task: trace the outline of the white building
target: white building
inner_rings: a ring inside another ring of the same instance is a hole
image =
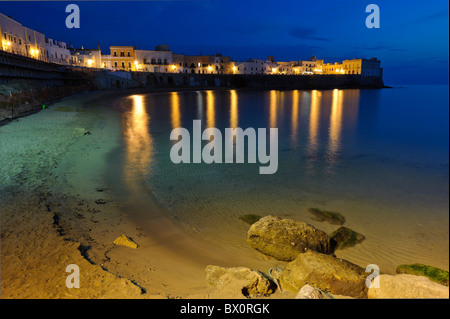
[[[45,39],[46,47],[46,59],[50,62],[58,63],[63,64],[71,64],[75,61],[73,61],[71,53],[69,49],[67,49],[67,45],[65,42],[61,42],[48,38]]]
[[[38,59],[45,59],[46,55],[45,35],[41,33],[23,26],[22,24],[16,21],[11,18],[0,13],[0,32],[2,41],[1,44],[1,49],[8,52],[22,55]]]
[[[171,51],[149,50],[135,50],[135,58],[138,66],[136,70],[143,71],[154,72],[158,73],[161,72],[166,73],[173,72],[173,54]]]
[[[75,62],[77,66],[85,67],[98,68],[103,68],[101,50],[99,49],[86,49],[82,48],[80,49],[70,49],[71,54],[73,59],[72,62]]]

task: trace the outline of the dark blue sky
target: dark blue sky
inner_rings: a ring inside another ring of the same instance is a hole
[[[169,44],[174,53],[197,54],[209,54],[222,53],[238,60],[252,58],[265,58],[269,55],[274,55],[276,60],[288,60],[307,59],[313,54],[327,62],[339,61],[347,58],[376,56],[381,59],[386,84],[448,83],[448,2],[443,0],[415,0],[405,1],[383,0],[327,0],[304,1],[300,0],[257,1],[249,0],[195,0],[191,1],[102,1],[0,2],[0,12],[11,16],[26,26],[39,30],[51,38],[72,43],[75,47],[96,48],[99,41],[103,51],[109,53],[108,45],[137,45],[139,49],[152,49],[158,44]],[[65,7],[72,2],[78,4],[81,11],[81,29],[67,29],[65,25]],[[378,4],[381,14],[381,29],[368,29],[365,25],[365,7],[371,3]]]

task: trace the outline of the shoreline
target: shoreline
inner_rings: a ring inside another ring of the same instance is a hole
[[[12,160],[17,168],[11,170],[11,174],[5,177],[5,169],[0,170],[2,211],[2,291],[2,298],[212,298],[226,299],[245,298],[242,294],[231,292],[227,295],[216,291],[207,285],[205,278],[205,263],[210,262],[224,267],[243,266],[267,272],[268,268],[284,263],[266,257],[255,251],[241,259],[233,249],[220,250],[181,229],[161,208],[152,195],[142,197],[128,198],[128,203],[115,198],[122,190],[108,182],[108,177],[114,179],[110,172],[121,173],[113,167],[105,167],[105,163],[119,146],[120,134],[120,118],[117,112],[107,112],[106,103],[133,94],[158,93],[145,90],[125,90],[117,92],[105,91],[88,93],[67,98],[36,114],[19,120],[28,124],[12,122],[10,126],[0,126],[0,134],[17,137],[24,145],[10,146],[0,158]],[[67,276],[64,270],[68,263],[80,264],[82,279],[94,284],[70,290],[63,285]],[[141,246],[137,249],[115,246],[112,242],[123,233],[132,238]],[[295,294],[276,291],[270,298],[293,298]],[[26,136],[25,128],[35,134],[32,141],[22,140]],[[28,273],[36,276],[33,289],[30,285]],[[148,207],[149,211],[135,211],[137,207]],[[137,192],[147,191],[141,186]],[[146,202],[136,204],[135,199]],[[197,87],[188,91],[199,91]],[[5,264],[5,258],[12,260]],[[25,291],[23,285],[29,286]]]

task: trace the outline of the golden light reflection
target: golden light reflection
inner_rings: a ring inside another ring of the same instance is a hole
[[[310,108],[309,129],[309,139],[308,152],[310,157],[314,157],[318,149],[319,122],[320,116],[320,108],[321,92],[315,90],[311,91],[311,104]]]
[[[172,129],[178,128],[181,127],[181,121],[180,108],[179,97],[177,92],[172,92],[171,95],[171,115]]]
[[[292,112],[291,119],[292,131],[291,133],[294,144],[297,138],[298,118],[299,98],[299,92],[300,91],[296,90],[291,94],[293,94],[292,99]]]
[[[128,182],[136,178],[136,171],[141,176],[146,173],[151,162],[151,158],[153,151],[153,142],[149,130],[149,117],[146,111],[144,97],[140,95],[133,95],[131,98],[133,103],[132,108],[124,117],[125,127],[124,139],[126,144],[126,156],[127,162],[125,166],[125,178]]]
[[[231,90],[230,92],[231,96],[230,107],[230,128],[232,128],[234,129],[238,127],[238,99],[237,94],[235,90]]]
[[[342,119],[343,111],[343,91],[335,89],[332,96],[332,105],[330,118],[329,137],[327,156],[330,165],[334,165],[338,154],[341,142]]]
[[[270,127],[272,128],[276,128],[277,126],[277,91],[273,90],[271,90],[270,93],[270,116],[269,114],[270,122]]]
[[[206,94],[207,94],[206,101],[206,121],[207,127],[215,127],[215,110],[214,99],[214,95],[212,91],[207,91]]]

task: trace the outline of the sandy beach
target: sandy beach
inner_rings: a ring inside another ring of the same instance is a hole
[[[109,152],[118,145],[120,134],[120,117],[109,109],[105,112],[108,101],[118,98],[125,93],[97,92],[68,98],[34,115],[18,119],[7,125],[0,127],[1,145],[0,162],[7,164],[0,167],[1,189],[1,298],[245,298],[238,292],[230,291],[228,295],[222,292],[218,295],[205,282],[205,266],[211,264],[253,267],[266,272],[271,267],[280,263],[275,260],[270,260],[255,251],[247,257],[237,256],[234,251],[217,249],[187,233],[166,216],[150,196],[145,197],[147,210],[130,218],[113,198],[111,191],[106,181],[105,161]],[[64,283],[68,275],[65,270],[68,264],[77,264],[80,269],[80,289],[68,289]],[[114,245],[113,241],[123,233],[139,244],[138,250]],[[271,298],[293,298],[293,293],[277,292]]]

